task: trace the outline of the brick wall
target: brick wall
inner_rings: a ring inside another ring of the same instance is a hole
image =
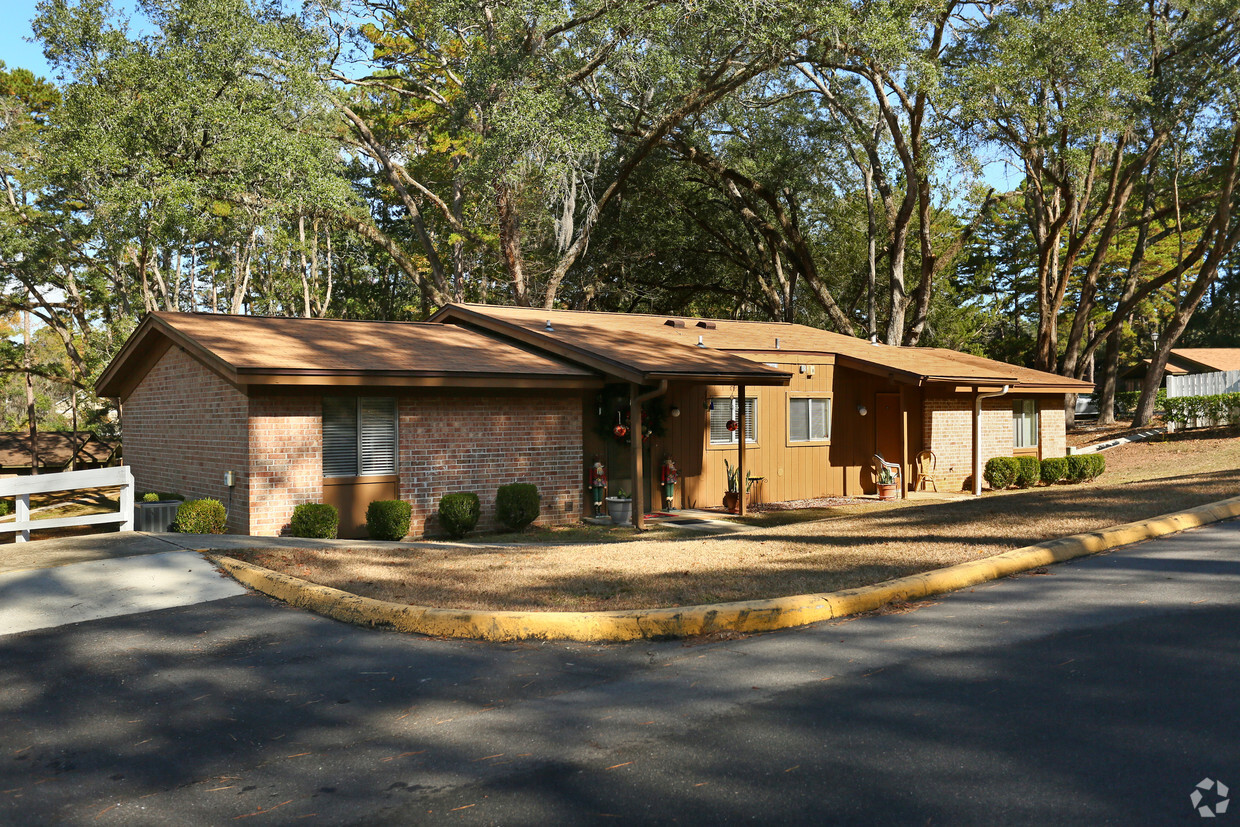
[[[584,487],[582,459],[582,405],[578,397],[468,396],[409,396],[399,401],[400,497],[413,505],[412,536],[436,529],[439,497],[448,492],[473,491],[480,496],[482,511],[479,528],[495,528],[495,497],[498,486],[512,482],[532,482],[538,486],[542,503],[539,524],[568,524],[580,520]]]
[[[941,491],[963,490],[972,474],[972,421],[973,399],[969,394],[949,397],[926,397],[923,421],[923,436],[926,447],[935,452],[937,459],[937,481]],[[982,400],[981,431],[981,467],[993,456],[1013,456],[1012,411],[1013,394],[1002,397]],[[1040,457],[1060,457],[1066,454],[1065,419],[1061,396],[1039,397],[1039,431]]]
[[[190,499],[211,497],[229,505],[229,491],[224,482],[225,471],[235,471],[238,478],[229,507],[228,530],[234,533],[247,533],[246,507],[249,501],[247,474],[247,397],[178,347],[171,347],[124,402],[122,413],[124,462],[132,467],[137,490],[179,493]]]
[[[255,535],[279,535],[287,529],[295,506],[299,504],[321,502],[323,498],[322,473],[322,437],[321,398],[317,396],[278,396],[256,392],[250,397],[248,435],[250,449],[248,470],[251,501],[249,533]]]

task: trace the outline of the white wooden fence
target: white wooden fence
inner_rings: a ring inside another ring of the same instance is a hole
[[[1240,370],[1234,371],[1206,373],[1166,377],[1167,398],[1212,395],[1236,392],[1240,392]]]
[[[126,466],[90,470],[16,477],[0,480],[0,498],[14,497],[16,504],[16,520],[12,522],[0,522],[0,533],[16,532],[15,541],[22,542],[29,541],[31,529],[47,529],[113,523],[120,523],[120,531],[132,531],[134,523],[134,482],[131,469]],[[41,520],[31,520],[29,502],[32,494],[112,487],[120,486],[120,511]]]

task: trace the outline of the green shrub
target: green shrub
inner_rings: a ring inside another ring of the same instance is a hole
[[[992,490],[1001,490],[1007,488],[1015,481],[1019,467],[1014,457],[992,457],[986,464],[983,474],[984,479]]]
[[[366,514],[366,525],[369,538],[377,540],[400,540],[409,534],[411,518],[411,507],[409,503],[399,500],[373,501],[368,507]]]
[[[160,500],[159,494],[154,492],[149,492],[141,495],[141,501],[149,503],[157,502],[161,501]]]
[[[12,501],[7,499],[0,499],[0,516],[5,516],[12,512],[14,506]]]
[[[1039,480],[1041,471],[1039,459],[1032,456],[1021,456],[1015,458],[1017,462],[1017,468],[1014,485],[1019,488],[1026,488],[1035,485]]]
[[[295,507],[290,523],[290,535],[296,537],[322,539],[335,539],[338,533],[339,513],[335,506],[323,503],[304,503]]]
[[[1064,480],[1067,474],[1067,459],[1062,457],[1053,457],[1044,459],[1040,462],[1040,478],[1043,483],[1051,485]]]
[[[536,485],[529,483],[514,483],[501,486],[497,489],[496,512],[499,522],[513,531],[520,531],[534,521],[540,514],[540,496]]]
[[[184,501],[185,497],[179,494],[163,492],[147,492],[134,495],[137,501],[150,503],[153,502],[178,501]]]
[[[1099,453],[1095,453],[1086,455],[1089,459],[1090,472],[1088,479],[1093,480],[1105,472],[1105,467],[1106,463],[1104,454]]]
[[[475,528],[480,517],[480,500],[477,494],[473,492],[446,493],[439,501],[438,512],[440,525],[451,538],[461,538]]]
[[[178,507],[172,526],[173,531],[192,534],[225,534],[226,516],[225,506],[217,500],[210,498],[182,502]]]
[[[1067,481],[1073,483],[1079,483],[1089,478],[1092,465],[1089,454],[1074,454],[1066,457],[1067,466],[1066,475]]]

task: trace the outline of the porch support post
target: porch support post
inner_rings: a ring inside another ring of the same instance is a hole
[[[746,408],[745,401],[746,387],[743,383],[738,388],[738,417],[737,421],[738,441],[738,452],[737,459],[739,483],[739,516],[745,516],[747,512],[747,499],[746,438]]]
[[[907,499],[909,494],[909,486],[908,479],[910,467],[909,446],[909,426],[908,407],[906,397],[906,387],[903,383],[899,385],[899,393],[901,420],[901,499]]]
[[[630,434],[632,450],[631,468],[632,474],[632,523],[637,530],[644,530],[644,484],[641,409],[641,386],[636,383],[630,383]]]

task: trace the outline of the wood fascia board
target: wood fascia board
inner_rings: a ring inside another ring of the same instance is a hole
[[[653,381],[660,381],[664,379],[671,381],[710,385],[734,385],[739,384],[769,386],[781,386],[790,384],[792,373],[781,372],[774,376],[770,373],[758,374],[719,374],[652,372],[647,375],[647,379]]]
[[[865,373],[893,378],[897,381],[920,385],[926,381],[926,377],[921,374],[911,371],[856,358],[843,354],[838,354],[836,364],[841,367],[853,369]]]
[[[770,362],[809,363],[813,358],[813,364],[824,365],[834,364],[837,359],[837,353],[813,350],[773,349],[718,348],[720,350],[762,363]],[[781,359],[775,357],[796,357]]]
[[[143,322],[97,382],[96,387],[102,395],[125,399],[171,346],[178,346],[233,387],[245,391],[233,366],[156,316],[151,313]],[[104,394],[104,390],[115,390],[116,394]],[[121,370],[125,370],[124,380],[120,378]],[[143,352],[143,347],[150,347],[149,351]],[[154,343],[146,344],[154,338]]]

